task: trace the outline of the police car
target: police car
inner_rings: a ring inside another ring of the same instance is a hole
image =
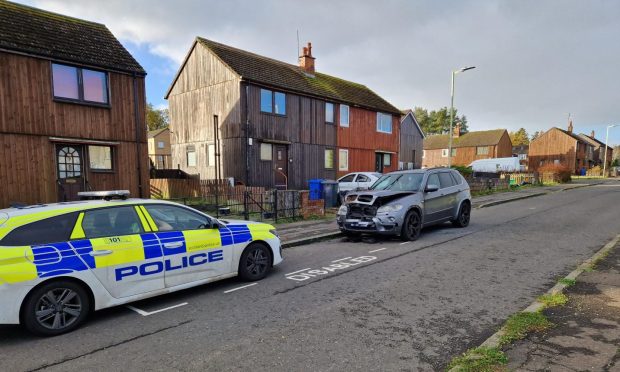
[[[19,207],[0,210],[0,324],[22,324],[30,331],[39,335],[52,336],[73,330],[83,322],[90,311],[111,307],[239,275],[243,279],[253,281],[264,278],[271,267],[282,262],[280,239],[272,225],[245,221],[221,221],[185,206],[166,201],[126,198],[128,191],[98,194],[109,200],[91,200]],[[111,195],[121,196],[122,200],[109,199]]]

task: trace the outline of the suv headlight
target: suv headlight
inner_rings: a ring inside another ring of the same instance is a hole
[[[346,215],[348,210],[347,206],[345,205],[341,205],[337,213],[337,215]]]
[[[403,206],[402,204],[395,204],[391,205],[385,205],[378,208],[377,213],[384,213],[395,212],[400,210],[404,207]]]

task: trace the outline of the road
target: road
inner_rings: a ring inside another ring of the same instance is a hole
[[[15,326],[0,326],[0,350],[2,369],[14,371],[43,369],[52,371],[95,370],[235,370],[280,371],[303,370],[333,371],[352,370],[442,370],[451,357],[479,343],[494,332],[509,315],[526,307],[531,301],[620,232],[620,182],[602,184],[472,211],[472,224],[463,230],[448,225],[424,230],[419,241],[403,244],[397,240],[367,240],[356,242],[338,239],[285,250],[285,262],[274,270],[267,279],[245,288],[246,283],[233,279],[133,304],[143,314],[177,305],[181,306],[145,316],[124,306],[95,313],[84,327],[72,333],[49,339],[36,338]]]

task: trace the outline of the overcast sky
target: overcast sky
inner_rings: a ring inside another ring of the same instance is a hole
[[[555,126],[566,127],[568,114],[572,115],[576,132],[589,133],[595,129],[598,138],[604,141],[606,125],[620,123],[620,1],[571,0],[469,1],[360,1],[231,0],[221,1],[189,0],[166,1],[146,0],[26,0],[22,2],[48,10],[106,24],[147,70],[147,100],[158,106],[167,104],[163,96],[196,35],[290,63],[297,63],[297,29],[302,46],[308,41],[312,41],[317,70],[366,85],[399,108],[422,107],[436,109],[450,104],[450,71],[463,66],[475,65],[476,69],[457,75],[455,106],[468,117],[470,130],[525,127],[530,132]],[[620,144],[620,127],[610,129],[610,143]]]

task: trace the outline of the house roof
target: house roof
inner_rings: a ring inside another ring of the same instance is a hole
[[[567,132],[569,131],[556,127],[554,127],[550,129],[554,129],[558,130],[563,133],[571,137],[579,141],[585,142],[584,141],[582,138],[575,134],[571,132]]]
[[[165,131],[170,129],[167,127],[159,129],[156,130],[148,131],[148,138],[153,138]]]
[[[105,25],[66,16],[19,4],[0,0],[0,49],[37,56],[44,58],[80,64],[106,69],[147,75],[141,66],[113,35]]]
[[[273,59],[199,37],[195,40],[210,50],[225,64],[245,81],[298,93],[304,95],[308,95],[389,113],[400,115],[400,111],[381,97],[364,85],[352,82],[318,72],[310,75],[298,66]]]
[[[581,139],[595,147],[603,147],[607,145],[603,142],[593,137],[582,133],[578,135]]]
[[[482,146],[497,145],[502,137],[507,131],[504,129],[494,129],[496,130],[478,131],[469,132],[461,135],[457,138],[453,136],[452,147],[456,148],[463,147],[469,147]],[[444,149],[448,148],[449,138],[448,134],[441,135],[430,135],[425,138],[423,148],[428,150],[435,149]]]
[[[405,110],[401,110],[401,125],[407,117],[407,116],[411,116],[412,119],[417,128],[422,136],[422,138],[425,138],[426,136],[418,123],[412,110],[411,109],[407,109]]]

